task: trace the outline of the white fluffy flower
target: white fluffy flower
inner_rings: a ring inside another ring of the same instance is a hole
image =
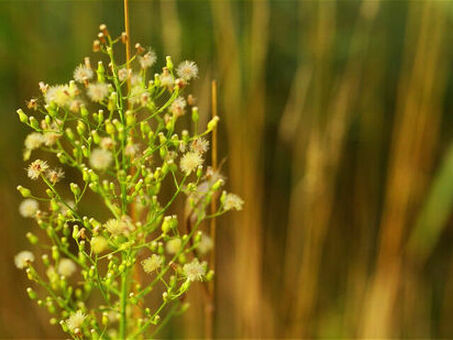
[[[80,83],[82,83],[86,82],[92,78],[94,74],[93,70],[89,66],[81,64],[75,68],[73,76],[75,78],[73,79]]]
[[[92,101],[97,102],[101,102],[105,99],[104,98],[108,96],[109,92],[109,88],[107,84],[103,83],[95,83],[93,84],[89,84],[87,90],[87,94]]]
[[[70,259],[66,258],[62,258],[59,262],[57,270],[59,275],[66,276],[64,277],[68,277],[70,276],[76,272],[77,268],[76,264]]]
[[[131,70],[126,68],[122,68],[118,70],[118,77],[121,82],[125,81],[131,74]]]
[[[45,94],[45,100],[46,104],[54,103],[61,107],[67,106],[70,102],[72,100],[71,95],[71,91],[69,85],[65,84],[66,85],[56,85],[49,88]]]
[[[156,61],[156,55],[154,51],[153,50],[149,50],[144,56],[139,56],[139,61],[141,68],[145,69],[151,67]]]
[[[36,200],[31,198],[26,198],[28,199],[23,200],[20,205],[19,207],[19,211],[22,216],[27,218],[32,217],[34,217],[39,208],[39,204]]]
[[[115,145],[115,143],[113,139],[109,137],[105,137],[101,139],[100,144],[101,148],[105,150],[112,150]]]
[[[107,241],[104,237],[100,236],[94,236],[91,240],[90,245],[91,243],[91,249],[94,253],[98,254],[103,252],[108,246],[108,242]]]
[[[29,263],[33,262],[35,258],[33,254],[29,251],[22,251],[16,255],[14,259],[15,264],[17,268],[22,269],[26,267],[28,263]]]
[[[49,170],[46,172],[46,176],[51,183],[55,185],[58,182],[64,177],[64,173],[62,169],[58,168],[59,169],[53,169]]]
[[[206,272],[206,262],[200,263],[198,259],[196,258],[191,261],[193,262],[188,263],[183,266],[183,270],[184,274],[189,281],[202,281],[204,276]]]
[[[193,171],[194,171],[203,163],[203,159],[199,153],[195,152],[188,152],[182,156],[180,163],[180,167],[182,171],[188,175]]]
[[[202,234],[202,236],[197,248],[199,252],[203,255],[209,252],[213,247],[213,241],[210,236],[206,235],[207,234]]]
[[[77,329],[81,329],[80,328],[83,324],[85,320],[86,316],[81,310],[78,310],[78,311],[72,314],[71,315],[65,322],[66,325],[71,332],[73,332]]]
[[[158,255],[154,254],[152,256],[147,258],[141,262],[143,269],[146,273],[150,273],[154,271],[160,267],[162,265],[163,261],[162,257]]]
[[[200,154],[204,154],[209,148],[209,141],[202,137],[200,137],[196,139],[191,143],[191,150]]]
[[[160,82],[162,87],[166,87],[171,88],[174,86],[174,82],[175,82],[174,78],[171,74],[167,72],[160,75]]]
[[[185,61],[181,63],[180,63],[176,71],[179,77],[186,81],[197,77],[198,73],[198,68],[195,62],[191,61]]]
[[[185,113],[186,102],[184,98],[180,97],[179,97],[175,99],[170,106],[170,112],[171,112],[177,117],[184,115]]]
[[[104,170],[108,168],[113,160],[113,157],[111,152],[106,150],[97,148],[92,151],[89,160],[90,164],[94,169],[99,170]]]
[[[53,132],[45,132],[43,136],[44,142],[44,143],[46,146],[50,146],[54,145],[61,135],[57,133]]]
[[[235,194],[231,193],[228,193],[225,198],[224,205],[224,209],[227,210],[242,210],[242,209],[244,202],[240,197]]]
[[[29,150],[33,150],[39,148],[45,141],[45,139],[43,135],[37,132],[33,132],[26,137],[25,142],[25,148]]]
[[[40,175],[47,171],[49,167],[46,161],[43,161],[39,159],[38,159],[31,163],[27,169],[27,173],[28,177],[34,180],[38,179]]]
[[[111,234],[115,236],[122,235],[127,235],[132,231],[134,230],[134,227],[130,218],[130,217],[126,216],[122,216],[121,219],[110,219],[105,223],[105,227]]]
[[[180,238],[173,238],[166,243],[166,249],[169,254],[176,254],[181,248],[182,242]]]

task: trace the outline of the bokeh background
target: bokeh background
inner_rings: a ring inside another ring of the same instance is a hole
[[[408,337],[453,337],[453,217],[453,102],[453,3],[449,1],[287,1],[167,0],[146,1],[130,0],[132,41],[152,46],[159,56],[172,55],[175,61],[191,58],[199,63],[201,76],[192,88],[206,122],[210,114],[210,83],[215,78],[219,83],[220,158],[228,158],[223,171],[228,177],[228,187],[246,200],[245,211],[220,219],[218,229],[217,304],[215,330],[216,337],[294,337],[395,338]],[[56,83],[68,81],[76,64],[91,53],[91,44],[100,23],[106,23],[111,32],[120,33],[123,29],[122,1],[46,1],[0,0],[0,338],[63,337],[58,327],[49,326],[47,314],[28,299],[24,290],[28,283],[23,273],[13,267],[13,255],[28,246],[24,233],[37,226],[19,216],[17,207],[21,200],[15,189],[17,184],[27,184],[22,157],[23,139],[28,131],[20,124],[14,111],[38,92],[37,81]],[[199,287],[188,298],[193,304],[187,315],[174,321],[161,336],[201,338],[204,334],[203,293]]]

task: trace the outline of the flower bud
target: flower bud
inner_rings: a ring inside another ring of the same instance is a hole
[[[31,196],[31,191],[29,189],[25,188],[24,187],[19,185],[18,187],[17,185],[17,190],[19,191],[22,196],[22,197],[27,198]]]
[[[174,64],[173,64],[171,56],[167,56],[166,59],[166,66],[169,71],[172,71],[174,67]]]
[[[79,135],[83,135],[86,131],[86,126],[80,119],[77,124],[77,128],[76,128]]]
[[[215,127],[216,129],[219,119],[219,118],[220,117],[216,116],[210,120],[207,125],[207,129],[208,131],[212,131]]]
[[[192,109],[192,121],[195,123],[197,123],[199,119],[199,112],[198,107],[194,106]]]
[[[79,187],[76,183],[70,183],[70,189],[72,193],[73,193],[75,197],[78,197],[80,195],[81,191]]]
[[[28,117],[24,112],[22,109],[19,109],[16,111],[18,115],[20,120],[22,123],[26,123],[28,121]]]
[[[105,82],[105,69],[103,64],[102,61],[99,61],[98,63],[97,74],[98,82],[103,83]]]
[[[71,128],[67,128],[65,131],[65,133],[69,140],[73,141],[75,137],[73,131],[72,132]]]
[[[26,236],[29,242],[34,245],[38,243],[38,237],[32,233],[31,232],[27,232],[29,233],[26,233]]]
[[[89,114],[89,112],[86,107],[86,106],[82,104],[80,107],[80,111],[81,115],[83,118],[87,118]]]
[[[35,291],[30,287],[29,286],[26,290],[28,295],[29,295],[30,299],[35,300],[37,297],[37,295]]]
[[[39,129],[39,124],[37,120],[32,116],[30,116],[29,119],[30,124],[32,128],[37,129]]]

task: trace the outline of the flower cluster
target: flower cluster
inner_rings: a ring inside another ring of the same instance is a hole
[[[41,97],[29,100],[27,108],[34,111],[34,116],[18,109],[19,120],[34,130],[25,138],[24,159],[29,163],[26,169],[29,178],[45,188],[41,196],[22,186],[17,187],[24,199],[18,208],[21,216],[35,220],[42,231],[38,233],[27,232],[26,237],[36,249],[33,253],[27,250],[20,252],[14,260],[17,267],[25,270],[29,279],[42,288],[27,288],[28,295],[52,314],[51,323],[57,325],[74,338],[133,338],[145,335],[160,323],[185,309],[182,297],[194,282],[210,280],[214,274],[203,257],[213,248],[214,242],[203,229],[207,225],[204,221],[220,216],[230,210],[242,210],[243,201],[236,195],[221,190],[225,182],[223,176],[206,165],[209,134],[217,127],[218,117],[213,118],[199,133],[199,113],[192,95],[185,96],[184,92],[198,75],[198,66],[192,61],[183,61],[176,67],[168,56],[161,71],[149,76],[150,70],[158,64],[156,53],[136,43],[134,56],[127,63],[119,63],[116,57],[116,48],[129,39],[124,33],[118,38],[111,37],[105,25],[101,25],[98,39],[94,41],[93,49],[102,55],[95,68],[88,57],[76,68],[70,83],[52,86],[40,82]],[[152,306],[147,300],[152,293],[161,295],[161,304]],[[38,159],[30,160],[37,150],[54,156],[46,160]],[[102,206],[95,206],[87,195],[89,191],[101,198]],[[186,210],[180,215],[175,210],[177,200],[185,200]],[[79,174],[68,182],[61,167]],[[219,200],[218,211],[209,211],[213,200]],[[186,130],[176,126],[186,126],[189,120],[191,125]],[[184,119],[189,111],[192,119]],[[98,213],[103,209],[109,213]]]

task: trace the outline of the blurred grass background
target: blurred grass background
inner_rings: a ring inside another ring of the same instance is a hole
[[[174,60],[191,59],[197,61],[202,72],[193,90],[205,121],[210,117],[210,80],[218,79],[221,123],[220,130],[220,158],[227,157],[228,188],[245,198],[245,211],[220,220],[218,230],[217,304],[215,330],[216,337],[309,337],[398,337],[453,338],[453,235],[452,206],[453,202],[452,57],[453,3],[446,1],[279,1],[176,0],[146,1],[130,0],[132,41],[151,45],[159,56],[172,55]],[[28,284],[23,274],[12,266],[14,253],[28,246],[24,233],[35,226],[16,212],[20,200],[14,186],[26,182],[21,153],[25,131],[14,111],[38,92],[37,81],[57,83],[69,80],[73,69],[88,54],[99,23],[106,23],[112,33],[123,31],[122,1],[46,1],[0,0],[0,230],[0,338],[63,337],[58,328],[49,326],[47,314],[30,302],[24,290]],[[200,337],[205,333],[201,288],[188,298],[193,304],[187,315],[173,322],[163,336]]]

